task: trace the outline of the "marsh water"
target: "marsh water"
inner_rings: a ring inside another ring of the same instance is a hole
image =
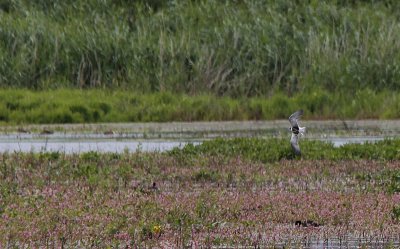
[[[67,153],[79,153],[91,151],[120,153],[126,151],[165,151],[173,149],[175,147],[182,147],[189,143],[198,144],[205,140],[199,139],[195,139],[189,140],[185,139],[181,140],[174,140],[142,139],[136,140],[132,139],[108,138],[110,139],[98,138],[83,139],[81,138],[53,138],[49,137],[29,138],[22,139],[17,137],[12,138],[1,139],[0,144],[0,152],[46,152],[55,151]],[[383,137],[333,137],[331,138],[321,138],[320,140],[332,142],[336,146],[340,146],[349,143],[358,143],[379,141],[385,138]]]
[[[2,127],[0,135],[0,152],[35,152],[56,151],[68,153],[78,153],[91,151],[120,153],[126,151],[165,151],[177,147],[181,147],[189,143],[198,144],[205,140],[220,137],[230,138],[237,137],[257,137],[264,138],[277,137],[290,139],[289,123],[285,120],[275,121],[240,121],[218,122],[193,122],[171,123],[138,123],[104,124],[64,125],[33,125],[22,127]],[[375,120],[363,120],[359,121],[304,121],[301,125],[307,126],[307,132],[302,139],[313,139],[331,142],[335,146],[340,146],[349,143],[356,143],[373,142],[389,138],[400,137],[400,120],[383,121]]]

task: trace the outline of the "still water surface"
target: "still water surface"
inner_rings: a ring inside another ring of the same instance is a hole
[[[289,144],[290,137],[289,124],[288,120],[276,120],[274,121],[237,121],[215,122],[182,122],[160,123],[125,123],[66,125],[29,125],[22,127],[0,127],[0,152],[25,152],[56,151],[68,153],[78,153],[92,151],[120,153],[126,151],[166,151],[176,147],[182,147],[188,143],[198,144],[205,140],[220,137],[230,138],[237,137],[261,137],[265,138],[274,137],[287,138]],[[301,124],[307,127],[306,136],[300,139],[313,139],[331,142],[335,146],[340,146],[349,143],[356,143],[373,142],[389,138],[400,137],[400,120],[367,120],[345,121],[333,120],[329,121],[305,121]]]
[[[67,153],[79,153],[91,151],[106,152],[112,152],[121,153],[125,151],[130,151],[130,152],[138,150],[145,151],[165,151],[170,150],[175,147],[182,147],[189,143],[198,144],[205,140],[199,139],[194,139],[190,140],[186,139],[142,139],[120,138],[110,137],[112,138],[95,138],[95,135],[87,135],[86,133],[85,137],[73,136],[58,137],[46,136],[36,137],[30,136],[21,137],[19,136],[0,136],[0,152],[50,152],[55,151]],[[349,143],[355,143],[374,142],[384,139],[384,137],[376,136],[371,137],[343,137],[321,138],[312,138],[320,140],[332,142],[336,146],[340,146]]]

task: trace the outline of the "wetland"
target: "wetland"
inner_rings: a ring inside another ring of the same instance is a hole
[[[56,140],[68,144],[64,139],[84,142],[94,140],[97,144],[126,141],[143,142],[142,146],[114,151],[89,150],[69,153],[65,150],[1,151],[0,181],[0,214],[3,221],[0,225],[0,243],[8,247],[44,247],[122,247],[185,248],[204,247],[227,248],[245,247],[290,248],[337,248],[344,245],[349,248],[372,247],[395,248],[399,246],[400,222],[400,141],[396,134],[397,121],[349,121],[343,130],[337,122],[303,121],[310,131],[301,143],[304,155],[302,159],[293,157],[287,137],[287,120],[269,122],[185,123],[169,123],[87,125],[4,127],[0,140],[15,139],[28,142],[43,139],[49,144]],[[180,146],[166,149],[146,149],[144,144],[152,141],[176,141]],[[341,137],[362,143],[348,143],[338,146],[328,139],[337,139]],[[365,141],[369,136],[375,139]]]

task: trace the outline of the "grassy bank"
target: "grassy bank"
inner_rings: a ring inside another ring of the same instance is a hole
[[[79,90],[65,89],[41,91],[36,91],[12,89],[1,89],[0,94],[0,121],[4,124],[39,124],[72,123],[121,122],[140,122],[199,121],[250,120],[261,120],[286,119],[290,113],[299,108],[305,109],[305,119],[388,119],[400,117],[400,94],[389,92],[376,93],[368,90],[359,90],[356,94],[351,96],[331,94],[325,91],[314,91],[310,93],[302,93],[291,97],[281,94],[277,94],[269,98],[262,98],[258,97],[246,98],[217,97],[207,94],[192,96],[167,92],[143,94],[133,91],[124,91],[118,90],[110,91],[97,89],[89,90]]]
[[[374,91],[389,90],[399,90],[400,66],[400,27],[398,23],[398,2],[389,0],[381,1],[173,1],[127,1],[96,0],[39,1],[16,0],[0,2],[0,87],[24,87],[38,89],[65,87],[89,88],[94,87],[125,88],[143,92],[171,91],[190,94],[209,93],[214,95],[245,96],[270,96],[278,92],[290,96],[300,91],[311,91],[316,88],[331,91],[345,92],[368,88]]]
[[[367,156],[354,157],[354,152],[367,153],[372,145],[356,145],[344,147],[341,160],[314,159],[290,160],[271,157],[263,163],[255,155],[268,153],[268,149],[260,150],[259,140],[247,140],[248,151],[238,150],[227,152],[210,153],[213,144],[235,146],[228,141],[213,141],[196,151],[185,149],[180,153],[147,153],[101,154],[94,152],[71,155],[60,153],[1,153],[0,179],[0,244],[4,247],[108,247],[181,247],[188,246],[208,247],[222,245],[262,247],[300,247],[314,238],[324,241],[336,238],[347,244],[350,234],[362,246],[370,246],[375,240],[385,244],[376,247],[397,248],[393,243],[399,243],[400,225],[400,163],[382,152],[394,150],[400,141],[378,143],[374,149],[378,148],[382,156],[376,160],[367,160]],[[335,149],[317,142],[309,142],[304,148],[320,155],[335,155]],[[270,150],[277,150],[281,147],[277,140],[267,142]]]

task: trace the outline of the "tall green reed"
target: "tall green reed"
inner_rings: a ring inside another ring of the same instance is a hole
[[[92,88],[96,87],[129,88],[144,92],[167,91],[195,94],[207,92],[217,95],[242,96],[270,96],[280,91],[290,96],[300,91],[311,91],[316,88],[332,91],[346,92],[361,88],[369,88],[375,91],[399,89],[399,75],[400,26],[397,21],[396,4],[391,1],[357,3],[322,1],[301,2],[283,1],[140,1],[133,3],[127,1],[91,0],[83,2],[74,0],[49,2],[37,0],[33,1],[17,0],[0,5],[0,58],[0,86],[42,89],[65,87]]]

